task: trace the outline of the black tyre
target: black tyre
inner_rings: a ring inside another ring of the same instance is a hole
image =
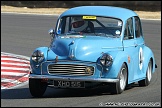
[[[140,87],[141,86],[148,86],[150,84],[152,77],[152,64],[151,59],[150,61],[147,68],[146,74],[146,78],[144,80],[138,81]]]
[[[126,66],[124,62],[123,64],[118,75],[119,82],[113,84],[112,82],[111,87],[111,93],[114,94],[118,94],[122,93],[125,89],[127,84],[127,77],[128,71]]]
[[[41,82],[41,79],[30,79],[29,77],[29,88],[31,95],[35,97],[39,97],[43,96],[44,92],[45,92],[47,87],[47,83],[45,82]]]

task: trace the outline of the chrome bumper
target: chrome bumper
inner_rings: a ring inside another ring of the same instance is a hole
[[[67,77],[63,77],[55,76],[43,75],[39,75],[31,74],[30,73],[29,78],[36,79],[45,79],[58,80],[73,81],[83,81],[98,82],[108,82],[115,83],[119,81],[119,79],[114,79],[100,78],[75,78],[69,77],[71,78]]]

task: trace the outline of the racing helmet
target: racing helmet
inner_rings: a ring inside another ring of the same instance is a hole
[[[82,31],[88,27],[88,21],[83,20],[82,17],[73,17],[72,20],[72,30],[77,32],[81,32]]]

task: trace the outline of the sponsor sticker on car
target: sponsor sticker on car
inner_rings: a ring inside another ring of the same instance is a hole
[[[96,19],[96,16],[83,16],[83,19]]]

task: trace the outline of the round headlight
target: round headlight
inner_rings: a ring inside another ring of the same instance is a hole
[[[112,56],[109,55],[104,53],[100,58],[100,61],[103,66],[107,66],[107,67],[112,65],[113,61],[113,60]]]
[[[32,60],[36,62],[40,62],[44,59],[44,55],[43,52],[42,52],[38,50],[36,50],[32,55]]]

